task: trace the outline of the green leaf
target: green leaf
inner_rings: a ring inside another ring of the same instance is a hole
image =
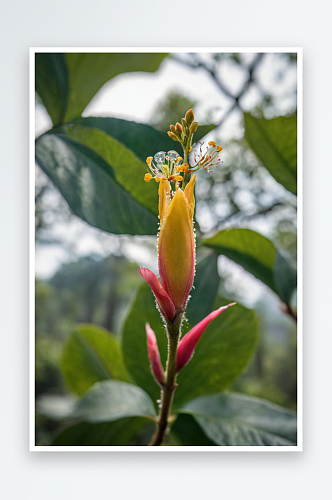
[[[63,53],[35,53],[35,79],[36,91],[44,104],[51,118],[54,125],[57,126],[62,123],[65,115],[68,99],[69,88],[68,77],[68,70]]]
[[[147,171],[147,167],[146,162],[137,157],[135,153],[117,139],[106,133],[102,129],[70,124],[62,127],[61,132],[65,133],[67,137],[82,144],[87,147],[102,158],[113,171],[116,181],[139,203],[157,217],[158,215],[158,187],[156,182],[149,184],[144,181],[144,176]]]
[[[253,354],[258,335],[258,327],[255,312],[237,304],[223,313],[210,324],[200,340],[193,358],[190,362],[179,374],[177,381],[179,385],[175,393],[174,402],[175,406],[200,395],[218,392],[229,386],[244,370]],[[160,390],[151,373],[147,354],[145,324],[149,322],[156,335],[162,363],[165,367],[167,355],[167,339],[160,316],[156,308],[154,298],[149,286],[144,284],[139,290],[124,326],[122,342],[125,364],[134,381],[146,391],[155,402],[160,396]],[[213,308],[215,309],[220,306],[219,301]]]
[[[117,421],[96,423],[81,422],[61,430],[54,440],[51,446],[121,446],[130,445],[133,439],[147,423],[146,418],[137,417],[132,418],[125,418]]]
[[[69,80],[70,92],[65,120],[65,122],[81,114],[87,105],[102,86],[108,81],[122,73],[135,72],[155,72],[159,67],[162,61],[167,55],[166,53],[66,53],[65,57],[69,72]]]
[[[177,440],[179,445],[186,446],[216,446],[216,444],[208,438],[196,421],[195,418],[188,414],[179,414],[171,428],[171,436]]]
[[[71,391],[78,395],[82,395],[96,382],[113,378],[119,380],[128,380],[119,343],[115,336],[111,334],[105,329],[92,325],[77,325],[71,333],[64,346],[61,361],[61,371],[68,386]]]
[[[112,166],[92,150],[84,145],[61,134],[47,134],[38,139],[36,146],[36,158],[37,162],[58,188],[75,214],[93,226],[111,233],[120,234],[157,234],[158,218],[144,207],[127,191],[117,182]],[[142,181],[142,185],[147,184]]]
[[[98,382],[89,390],[85,394],[79,402],[73,414],[74,417],[93,423],[100,422],[109,422],[128,417],[143,417],[150,418],[156,416],[154,406],[148,394],[140,388],[134,385],[121,381],[107,380],[109,381]]]
[[[203,241],[204,245],[214,250],[219,255],[224,255],[234,261],[263,282],[273,290],[284,302],[288,303],[296,285],[296,272],[288,261],[282,256],[279,253],[271,241],[257,232],[247,229],[240,229],[234,228],[232,229],[222,230],[212,237]]]
[[[167,54],[153,53],[36,53],[36,89],[53,121],[54,127],[80,115],[94,96],[105,83],[121,73],[141,71],[146,72],[153,72],[157,70],[160,64]]]
[[[281,117],[276,117],[269,120],[262,118],[255,118],[248,113],[244,113],[245,127],[245,136],[250,146],[266,168],[274,178],[288,190],[295,194],[297,193],[297,116]]]
[[[255,311],[247,309],[240,304],[236,305],[228,309],[210,323],[199,341],[192,359],[179,374],[177,379],[178,387],[175,393],[174,404],[178,406],[189,400],[202,395],[212,394],[223,390],[230,386],[234,381],[245,369],[253,355],[258,338],[258,324]],[[213,308],[215,309],[230,302],[223,299],[217,301]]]
[[[162,132],[155,129],[149,125],[121,119],[104,117],[89,117],[85,118],[79,117],[72,120],[70,124],[101,130],[121,143],[133,152],[139,158],[145,163],[147,157],[152,156],[159,151],[164,151],[175,150],[182,155],[183,153],[180,143],[176,142],[169,138],[166,132]],[[195,141],[197,142],[215,128],[215,124],[199,126],[195,134]]]
[[[296,414],[289,410],[261,399],[239,394],[216,394],[211,396],[201,397],[187,403],[180,411],[192,415],[208,437],[219,446],[296,446],[296,435],[297,429]]]
[[[190,294],[191,295],[186,312],[186,317],[191,325],[195,325],[207,316],[212,310],[217,294],[220,281],[217,266],[217,255],[214,253],[209,255],[199,262],[196,267],[196,273],[194,281],[194,286]]]

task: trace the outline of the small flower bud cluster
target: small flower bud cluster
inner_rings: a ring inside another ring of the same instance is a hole
[[[176,141],[180,142],[184,149],[190,150],[192,141],[192,136],[196,131],[199,123],[194,121],[194,114],[192,109],[189,109],[186,114],[185,117],[181,119],[181,124],[176,122],[176,125],[170,125],[170,130],[168,133],[169,137]]]

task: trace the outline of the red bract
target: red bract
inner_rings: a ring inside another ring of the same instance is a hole
[[[199,323],[188,332],[182,339],[179,344],[177,352],[177,373],[190,361],[193,356],[196,346],[201,336],[211,321],[221,314],[225,310],[236,303],[231,303],[216,310],[211,313],[207,316]]]
[[[148,352],[148,357],[150,362],[151,370],[156,380],[161,387],[163,387],[165,383],[165,377],[163,368],[161,364],[160,356],[158,347],[156,337],[154,332],[148,323],[146,323],[147,344]]]

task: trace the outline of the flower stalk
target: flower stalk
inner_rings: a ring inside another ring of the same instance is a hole
[[[170,415],[173,398],[177,386],[176,381],[177,374],[192,358],[198,341],[210,322],[225,310],[228,306],[219,309],[210,314],[193,328],[181,340],[181,326],[195,274],[195,241],[193,219],[195,203],[194,190],[196,179],[195,172],[202,168],[208,171],[220,162],[219,154],[223,149],[211,140],[204,151],[200,141],[199,151],[194,153],[195,164],[190,166],[190,154],[193,149],[193,135],[197,129],[199,123],[194,121],[194,112],[190,109],[180,123],[170,126],[169,137],[181,144],[183,151],[183,159],[176,151],[160,152],[146,159],[149,170],[145,175],[144,180],[149,183],[152,179],[159,183],[159,210],[160,228],[158,250],[158,266],[161,283],[155,274],[147,268],[140,268],[140,273],[150,286],[155,296],[157,305],[165,325],[168,339],[168,354],[165,374],[161,363],[156,338],[150,325],[146,325],[148,355],[153,376],[162,389],[160,410],[157,423],[157,430],[150,442],[150,446],[160,446],[167,431],[168,425],[172,419]]]

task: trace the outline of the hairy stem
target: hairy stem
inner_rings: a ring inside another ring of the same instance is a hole
[[[166,380],[165,385],[162,390],[161,406],[158,421],[158,428],[151,441],[149,446],[159,446],[162,442],[166,432],[168,423],[168,420],[172,403],[174,392],[177,386],[175,382],[177,373],[177,349],[181,322],[178,322],[178,324],[167,329],[168,338],[169,342],[168,347],[168,355],[166,371]]]

